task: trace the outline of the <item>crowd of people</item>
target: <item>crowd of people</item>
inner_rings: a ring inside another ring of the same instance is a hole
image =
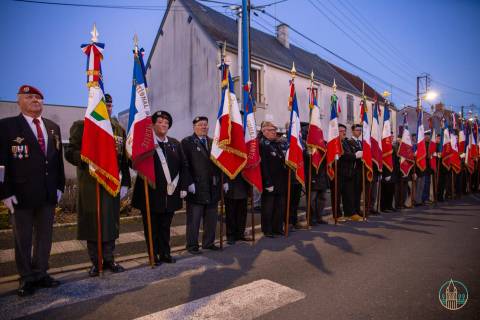
[[[114,261],[115,241],[119,236],[120,222],[119,218],[120,202],[131,186],[130,165],[125,149],[126,133],[117,120],[110,117],[114,137],[121,180],[120,192],[115,197],[102,188],[96,190],[96,182],[87,163],[81,157],[84,121],[77,121],[70,127],[70,139],[64,150],[59,126],[42,116],[43,106],[43,95],[39,89],[24,84],[18,91],[19,116],[0,119],[0,198],[11,213],[15,247],[15,256],[20,283],[17,293],[21,296],[32,295],[38,288],[59,286],[60,282],[48,274],[48,263],[52,242],[52,232],[55,207],[64,192],[65,180],[63,157],[77,168],[78,190],[77,198],[78,239],[87,241],[88,254],[92,264],[88,272],[91,277],[98,276],[102,268],[116,273],[125,271],[123,267]],[[325,223],[327,195],[330,194],[335,221],[342,222],[363,220],[366,216],[444,201],[478,189],[478,164],[473,173],[463,170],[458,174],[440,164],[435,171],[427,160],[427,169],[415,167],[405,175],[400,168],[400,158],[397,153],[401,140],[401,134],[393,145],[393,167],[381,169],[374,165],[371,179],[366,179],[363,161],[362,126],[357,124],[349,128],[342,124],[337,125],[342,149],[337,165],[337,182],[328,178],[325,160],[317,169],[312,166],[309,148],[304,148],[306,187],[299,183],[284,161],[288,146],[287,140],[273,121],[262,121],[258,135],[263,189],[261,196],[261,230],[264,236],[271,238],[284,235],[287,230],[306,228],[299,223],[298,212],[303,190],[307,195],[308,227]],[[145,188],[141,176],[135,180],[131,205],[142,212],[147,248],[151,248],[154,264],[175,263],[170,247],[170,228],[174,214],[186,204],[186,248],[190,254],[201,254],[203,250],[220,250],[215,241],[220,199],[224,200],[226,219],[226,241],[232,246],[238,241],[250,241],[245,235],[248,201],[253,195],[253,189],[240,174],[230,180],[210,158],[212,139],[208,136],[209,120],[206,116],[196,116],[192,122],[193,133],[180,141],[167,134],[175,119],[165,110],[153,113],[151,117],[156,147],[154,155],[155,185]],[[441,164],[441,152],[429,148],[431,132],[426,131],[427,159],[437,158]],[[109,115],[111,115],[113,98],[105,93],[105,101]],[[302,123],[302,137],[307,137],[308,123]],[[97,220],[97,209],[101,211],[101,222]],[[347,129],[351,129],[351,138],[347,138]],[[201,241],[199,237],[201,223],[203,232]],[[435,136],[438,146],[440,136]],[[415,137],[412,141],[415,148]]]

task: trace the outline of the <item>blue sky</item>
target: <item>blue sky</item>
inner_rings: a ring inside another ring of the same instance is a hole
[[[266,9],[270,13],[334,52],[389,83],[409,93],[393,88],[349,66],[291,31],[290,38],[292,42],[360,76],[381,92],[386,89],[393,92],[393,100],[397,105],[414,104],[416,83],[415,77],[424,71],[432,75],[431,87],[440,94],[438,100],[455,107],[476,104],[478,114],[480,105],[480,1],[452,0],[383,1],[378,0],[290,0]],[[167,0],[97,0],[53,0],[53,2],[124,6],[155,6],[156,10],[130,10],[44,5],[2,0],[0,13],[1,41],[4,45],[0,55],[4,75],[0,81],[0,100],[14,100],[18,87],[26,82],[39,87],[45,95],[45,103],[83,106],[87,102],[87,93],[85,71],[86,58],[80,49],[80,45],[89,41],[92,24],[96,22],[100,35],[100,41],[105,43],[103,70],[106,91],[111,93],[114,99],[114,113],[129,107],[133,61],[131,52],[133,35],[137,33],[141,44],[149,55],[166,6]],[[252,26],[264,31],[274,33],[275,21],[260,12],[258,17],[252,15]],[[229,10],[214,4],[209,4],[222,13],[231,14]],[[251,1],[257,5],[273,2],[266,0]],[[224,0],[240,4],[241,0]],[[469,94],[449,87],[475,93]],[[321,9],[322,13],[313,6],[311,2]]]

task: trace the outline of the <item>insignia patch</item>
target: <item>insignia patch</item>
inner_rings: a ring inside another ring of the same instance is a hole
[[[16,144],[21,144],[24,140],[25,139],[21,137],[17,137],[13,140],[11,141],[18,143]]]

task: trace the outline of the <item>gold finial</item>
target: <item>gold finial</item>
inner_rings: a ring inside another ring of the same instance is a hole
[[[294,61],[292,64],[291,75],[293,80],[294,79],[296,75],[296,71]]]
[[[333,79],[333,83],[332,87],[333,89],[333,93],[336,94],[337,85],[336,84],[335,78]]]
[[[227,47],[226,41],[224,41],[222,51],[222,59],[225,59],[226,55],[226,45]]]
[[[362,80],[362,99],[366,98],[365,97],[365,84]]]
[[[313,84],[314,78],[314,73],[312,69],[311,73],[310,77],[311,75],[311,81]]]
[[[98,38],[99,34],[97,28],[96,29],[96,25],[94,22],[93,28],[90,34],[92,35],[91,41],[95,43],[96,42],[98,42]]]
[[[382,93],[382,96],[385,98],[387,98],[392,94],[386,90]]]
[[[135,53],[138,53],[138,37],[136,33],[135,32],[133,39],[134,45],[134,49]]]

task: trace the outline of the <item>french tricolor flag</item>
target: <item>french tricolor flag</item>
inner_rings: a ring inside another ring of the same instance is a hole
[[[382,137],[382,144],[383,164],[391,173],[393,170],[393,160],[392,153],[393,155],[392,138],[391,127],[390,112],[388,105],[385,105],[384,110],[383,124]]]
[[[426,150],[425,135],[423,121],[423,110],[419,109],[421,110],[418,110],[417,129],[417,142],[416,159],[416,163],[419,169],[423,172],[426,168],[427,154]]]
[[[451,140],[450,133],[447,120],[444,117],[442,120],[443,135],[442,133],[442,153],[441,151],[442,164],[446,169],[450,170],[451,166],[451,159],[452,153]]]
[[[368,116],[366,107],[366,103],[365,98],[361,100],[362,128],[363,133],[362,138],[362,145],[363,153],[362,160],[367,170],[366,175],[367,173],[367,180],[371,182],[373,178],[372,155],[372,140],[369,123],[368,122]]]
[[[398,156],[400,156],[400,169],[403,174],[403,176],[407,176],[414,165],[414,158],[411,137],[408,126],[407,117],[406,112],[404,115],[403,130],[401,142],[398,151]]]
[[[383,156],[382,151],[382,132],[379,125],[380,105],[376,100],[373,107],[372,127],[371,138],[371,144],[372,160],[376,165],[379,172],[383,171],[382,170],[382,164],[383,164],[382,160]]]
[[[247,148],[245,143],[242,119],[236,97],[233,88],[233,82],[229,70],[229,66],[223,61],[220,68],[222,73],[222,95],[215,128],[210,158],[230,179],[234,179],[241,171],[247,163]]]
[[[301,127],[297,101],[295,89],[295,85],[293,80],[291,80],[290,85],[290,93],[289,102],[291,110],[290,115],[290,123],[289,128],[288,139],[289,145],[286,153],[285,162],[291,169],[295,171],[296,178],[303,186],[305,183],[304,160],[303,157],[303,148],[301,138]]]
[[[336,159],[338,159],[343,153],[342,147],[339,134],[338,125],[337,106],[338,98],[334,93],[331,97],[330,117],[328,133],[327,149],[327,153],[326,157],[327,161],[327,173],[330,179],[333,180],[335,176],[333,165]]]
[[[310,100],[309,104],[311,107],[310,124],[309,122],[308,134],[306,140],[307,145],[313,150],[312,159],[312,164],[318,172],[320,166],[326,154],[326,143],[324,139],[323,130],[321,129],[320,110],[317,102],[316,91],[311,89],[310,96]]]

